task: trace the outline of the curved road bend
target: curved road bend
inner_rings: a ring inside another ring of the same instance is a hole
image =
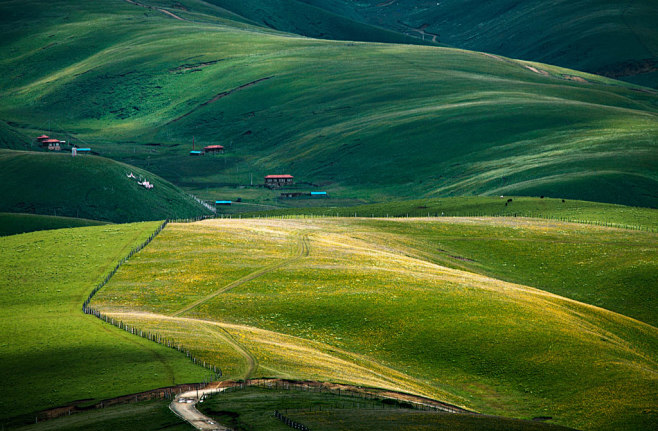
[[[210,389],[202,389],[190,391],[177,395],[169,407],[177,416],[186,421],[199,430],[208,431],[232,431],[232,430],[219,424],[214,420],[202,414],[196,409],[196,405],[204,395],[214,394],[224,390],[221,388],[214,388]]]

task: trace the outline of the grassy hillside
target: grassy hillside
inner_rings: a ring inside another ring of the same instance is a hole
[[[656,356],[658,335],[655,327],[623,315],[534,288],[538,287],[599,305],[656,321],[655,306],[649,300],[656,273],[656,234],[556,222],[464,219],[455,218],[440,221],[343,219],[283,220],[216,220],[168,227],[151,245],[125,266],[95,300],[94,304],[115,317],[180,340],[204,360],[221,365],[227,377],[239,378],[261,376],[327,380],[417,393],[490,414],[528,419],[540,416],[553,417],[553,423],[584,429],[652,429],[658,421],[652,407],[656,398]]]
[[[44,153],[0,150],[0,182],[12,186],[3,188],[0,201],[0,210],[5,211],[75,217],[122,222],[171,218],[194,217],[210,213],[181,190],[167,181],[140,169],[108,159],[92,156],[73,157],[69,154],[48,154]],[[137,184],[139,178],[147,179],[155,187],[148,190]],[[126,177],[131,171],[138,179]]]
[[[106,224],[106,223],[93,220],[65,217],[45,216],[30,214],[0,213],[0,236],[4,236],[30,232],[45,230],[80,227],[87,226],[94,226]]]
[[[604,75],[657,88],[658,84],[658,32],[655,25],[658,20],[658,12],[652,0],[621,1],[580,0],[576,1],[558,0],[528,0],[520,2],[515,0],[447,0],[438,2],[433,0],[397,0],[391,1],[367,0],[356,2],[345,0],[302,0],[307,3],[350,17],[355,20],[373,24],[428,41],[439,42],[458,47],[557,65]]]
[[[7,36],[0,45],[0,92],[3,98],[0,117],[24,136],[37,136],[51,123],[53,131],[73,141],[91,142],[98,153],[143,167],[208,199],[239,195],[254,202],[273,204],[278,193],[255,187],[266,173],[293,173],[301,189],[327,190],[340,199],[369,201],[386,199],[481,194],[540,195],[657,207],[657,187],[658,95],[619,82],[555,67],[447,48],[315,40],[274,32],[223,12],[211,12],[194,2],[182,2],[189,10],[173,10],[176,16],[117,0],[101,5],[94,2],[42,2],[34,0],[18,7],[10,1],[3,4],[1,28]],[[198,145],[225,144],[228,150],[224,156],[188,157],[193,137]]]
[[[30,139],[20,133],[15,131],[12,127],[5,123],[0,120],[0,147],[4,148],[17,149],[30,149]]]
[[[203,368],[194,366],[184,355],[102,323],[95,317],[81,313],[81,305],[89,293],[104,277],[133,247],[142,242],[156,229],[157,223],[103,226],[36,232],[0,238],[0,326],[0,333],[4,335],[0,347],[0,388],[6,395],[0,401],[0,420],[4,425],[9,418],[76,401],[87,402],[182,383],[201,381],[206,374]],[[34,422],[34,416],[26,415],[28,423]]]

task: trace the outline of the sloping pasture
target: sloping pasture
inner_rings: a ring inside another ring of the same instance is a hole
[[[231,370],[234,376],[308,378],[379,386],[427,395],[481,412],[520,418],[552,416],[555,423],[581,428],[638,429],[656,422],[652,409],[656,396],[656,352],[658,340],[657,328],[625,316],[528,286],[543,279],[530,277],[536,261],[520,258],[511,259],[518,271],[504,269],[502,258],[532,244],[536,247],[552,244],[541,256],[568,265],[592,246],[609,253],[619,247],[615,235],[637,241],[648,234],[589,226],[526,220],[519,226],[504,227],[504,219],[456,219],[452,221],[335,219],[258,220],[217,220],[168,227],[169,242],[156,239],[148,249],[153,255],[139,254],[97,297],[96,307],[127,322],[161,328],[170,336],[177,332],[182,342],[197,338],[196,355]],[[259,250],[265,250],[259,269],[277,260],[288,260],[285,265],[274,266],[257,277],[212,296],[213,288],[223,289],[243,273],[214,279],[212,261],[217,259],[233,270],[244,262],[251,272]],[[458,249],[459,238],[473,235],[479,243],[479,254],[459,256],[477,261],[491,250],[492,258],[481,263],[458,259],[464,268],[429,254],[428,243],[447,241],[451,256],[474,249]],[[596,280],[597,272],[613,274],[621,269],[598,264],[594,261],[581,261],[578,270],[585,280]],[[576,273],[551,271],[554,277],[577,292],[579,288]],[[641,277],[617,286],[621,303],[624,290],[641,293],[645,282]],[[191,302],[190,297],[207,298],[179,315],[167,304]],[[308,238],[309,255],[290,260],[302,238]],[[516,284],[496,278],[517,275],[528,284]],[[591,244],[571,252],[582,236],[589,236]],[[208,257],[208,267],[189,257],[197,253]],[[175,238],[185,239],[174,253],[170,246]],[[144,274],[160,271],[157,280],[148,281]],[[646,246],[655,248],[655,235],[651,233]],[[482,236],[486,230],[498,243]],[[436,232],[421,241],[428,229]],[[649,270],[655,259],[647,255]],[[560,243],[553,237],[572,238]],[[187,273],[188,281],[174,274]]]

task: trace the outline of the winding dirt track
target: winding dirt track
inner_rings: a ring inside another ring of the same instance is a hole
[[[238,342],[223,328],[219,326],[216,326],[217,330],[204,325],[205,330],[212,335],[223,340],[241,355],[245,360],[247,365],[247,369],[244,376],[245,380],[251,377],[251,376],[255,371],[258,366],[258,362],[255,356],[244,346]]]
[[[257,270],[239,279],[234,281],[212,293],[186,306],[172,314],[173,317],[177,317],[216,297],[221,294],[241,285],[280,268],[291,264],[302,258],[309,256],[310,251],[308,235],[304,235],[299,236],[296,255],[285,260]]]
[[[257,270],[239,279],[234,281],[212,293],[192,303],[172,314],[172,317],[177,317],[216,297],[221,294],[270,272],[291,264],[305,257],[309,256],[310,251],[308,235],[303,234],[298,237],[296,253],[291,257],[283,261]],[[242,356],[245,360],[247,369],[244,376],[244,380],[250,378],[256,370],[258,366],[258,362],[256,358],[247,348],[237,341],[223,328],[218,326],[214,328],[204,326],[205,330],[214,336],[223,340]]]

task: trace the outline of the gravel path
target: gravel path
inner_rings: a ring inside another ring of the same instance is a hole
[[[196,405],[204,396],[221,392],[224,388],[212,388],[210,389],[204,389],[194,390],[177,395],[170,405],[170,409],[178,416],[182,419],[186,421],[199,430],[228,431],[232,430],[219,424],[212,419],[202,414],[196,409]]]

